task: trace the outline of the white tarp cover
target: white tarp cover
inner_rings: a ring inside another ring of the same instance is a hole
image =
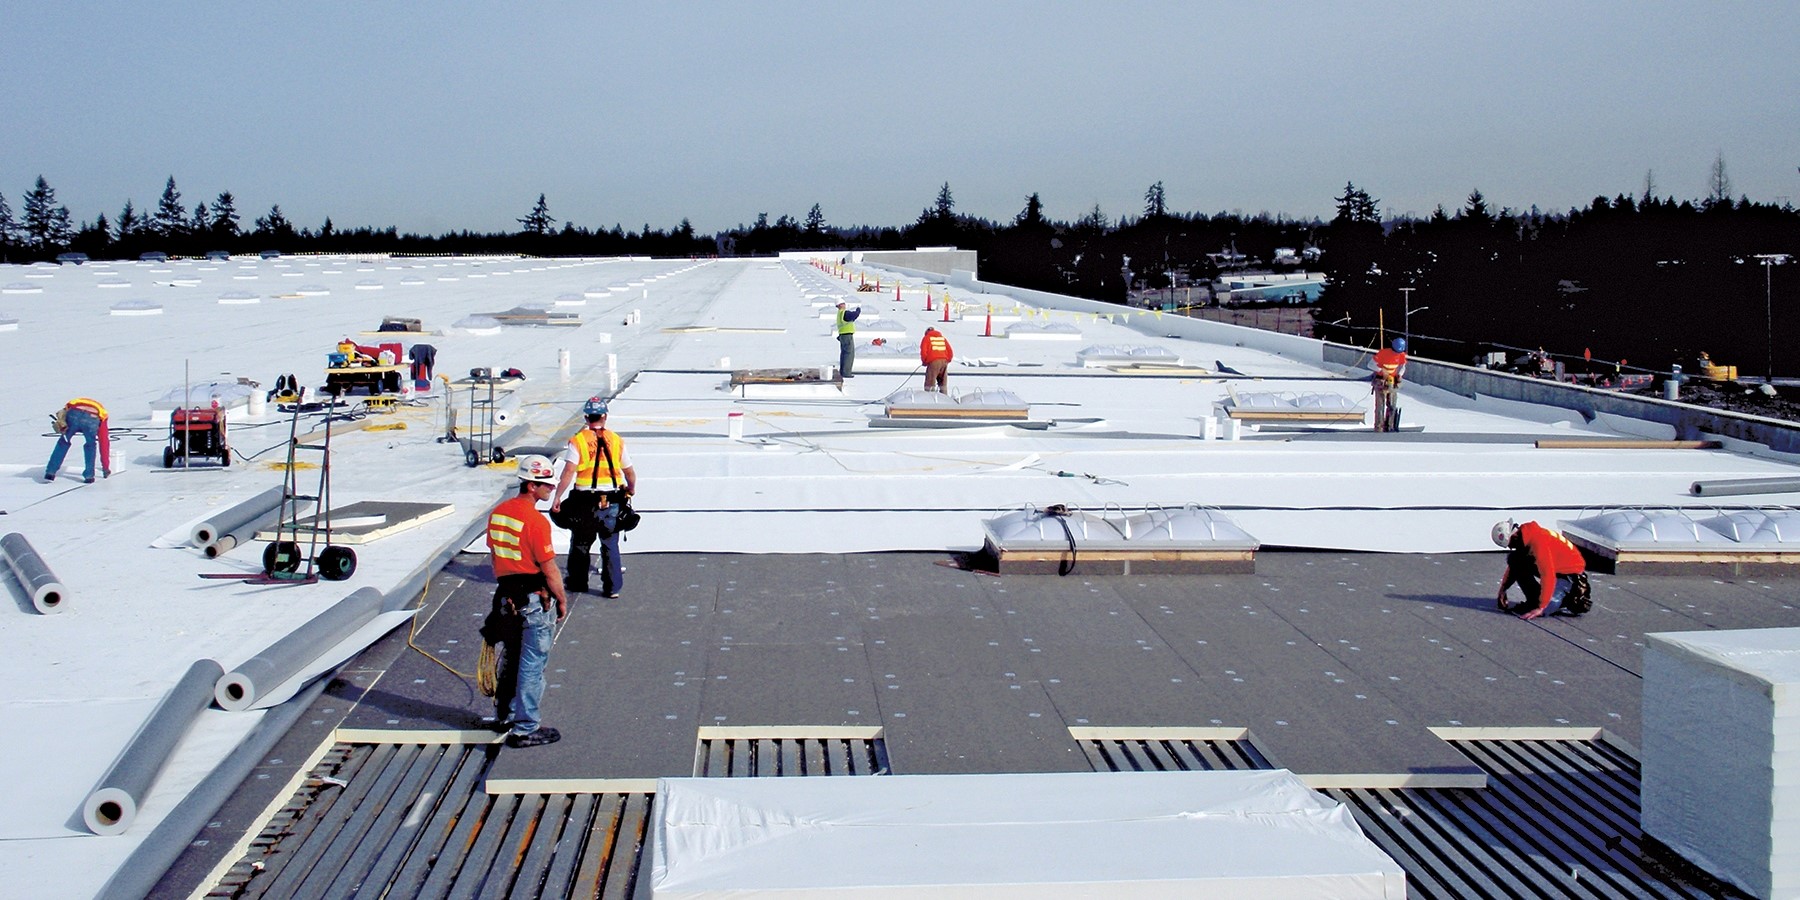
[[[1800,897],[1800,786],[1800,703],[1795,703],[1795,689],[1800,687],[1800,628],[1761,629],[1647,634],[1644,654],[1641,819],[1642,829],[1703,868],[1761,897]]]
[[[648,895],[656,900],[797,900],[854,895],[860,898],[1057,898],[1061,897],[1404,898],[1405,872],[1362,834],[1347,808],[1307,788],[1287,770],[1245,772],[1071,773],[1015,775],[941,775],[803,779],[659,779]]]

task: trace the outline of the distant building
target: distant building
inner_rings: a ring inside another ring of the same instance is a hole
[[[1286,302],[1297,304],[1316,303],[1322,291],[1325,276],[1321,273],[1296,272],[1280,274],[1273,273],[1235,274],[1221,279],[1215,293],[1220,303],[1226,305],[1236,305],[1250,303]]]

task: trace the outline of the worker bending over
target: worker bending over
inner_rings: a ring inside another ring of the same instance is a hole
[[[1529,620],[1553,614],[1581,615],[1591,608],[1591,590],[1585,570],[1585,561],[1579,550],[1560,533],[1531,521],[1520,525],[1509,519],[1495,524],[1490,535],[1497,545],[1508,550],[1507,565],[1497,596],[1498,608]],[[1507,589],[1516,582],[1526,597],[1522,603],[1514,605],[1507,603]]]
[[[1380,432],[1398,431],[1399,426],[1398,391],[1407,361],[1407,341],[1403,338],[1394,338],[1389,348],[1384,348],[1375,355],[1371,389],[1375,399],[1375,431]]]
[[[920,343],[920,358],[925,370],[924,390],[947,393],[947,368],[953,357],[953,351],[946,337],[934,327],[927,327]]]
[[[84,438],[84,481],[90,484],[94,482],[96,449],[100,458],[102,477],[110,477],[110,440],[107,409],[97,401],[82,396],[68,402],[53,417],[58,440],[49,459],[45,473],[45,481],[54,481],[65,459],[74,437],[78,435]]]

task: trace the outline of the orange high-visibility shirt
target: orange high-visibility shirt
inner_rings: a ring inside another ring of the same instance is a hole
[[[1391,382],[1398,383],[1401,378],[1402,371],[1407,362],[1407,357],[1405,353],[1388,348],[1383,348],[1375,356],[1373,361],[1377,375],[1384,377]]]
[[[493,571],[496,576],[541,573],[546,561],[555,562],[549,521],[536,507],[535,497],[528,493],[516,496],[501,503],[490,514],[486,541],[490,551]]]
[[[953,351],[947,339],[940,333],[933,332],[925,335],[922,339],[920,345],[921,362],[928,363],[941,360],[947,362],[953,360]]]

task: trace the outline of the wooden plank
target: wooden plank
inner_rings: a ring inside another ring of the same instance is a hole
[[[1718,441],[1696,440],[1613,439],[1607,438],[1552,438],[1535,440],[1535,447],[1542,449],[1721,449],[1722,443]]]
[[[968,408],[949,406],[911,407],[889,406],[885,411],[889,418],[973,419],[1022,420],[1029,417],[1029,408],[972,407]]]
[[[1365,415],[1359,412],[1306,411],[1300,410],[1254,410],[1227,408],[1226,413],[1230,418],[1247,421],[1294,422],[1360,423],[1364,421]]]

